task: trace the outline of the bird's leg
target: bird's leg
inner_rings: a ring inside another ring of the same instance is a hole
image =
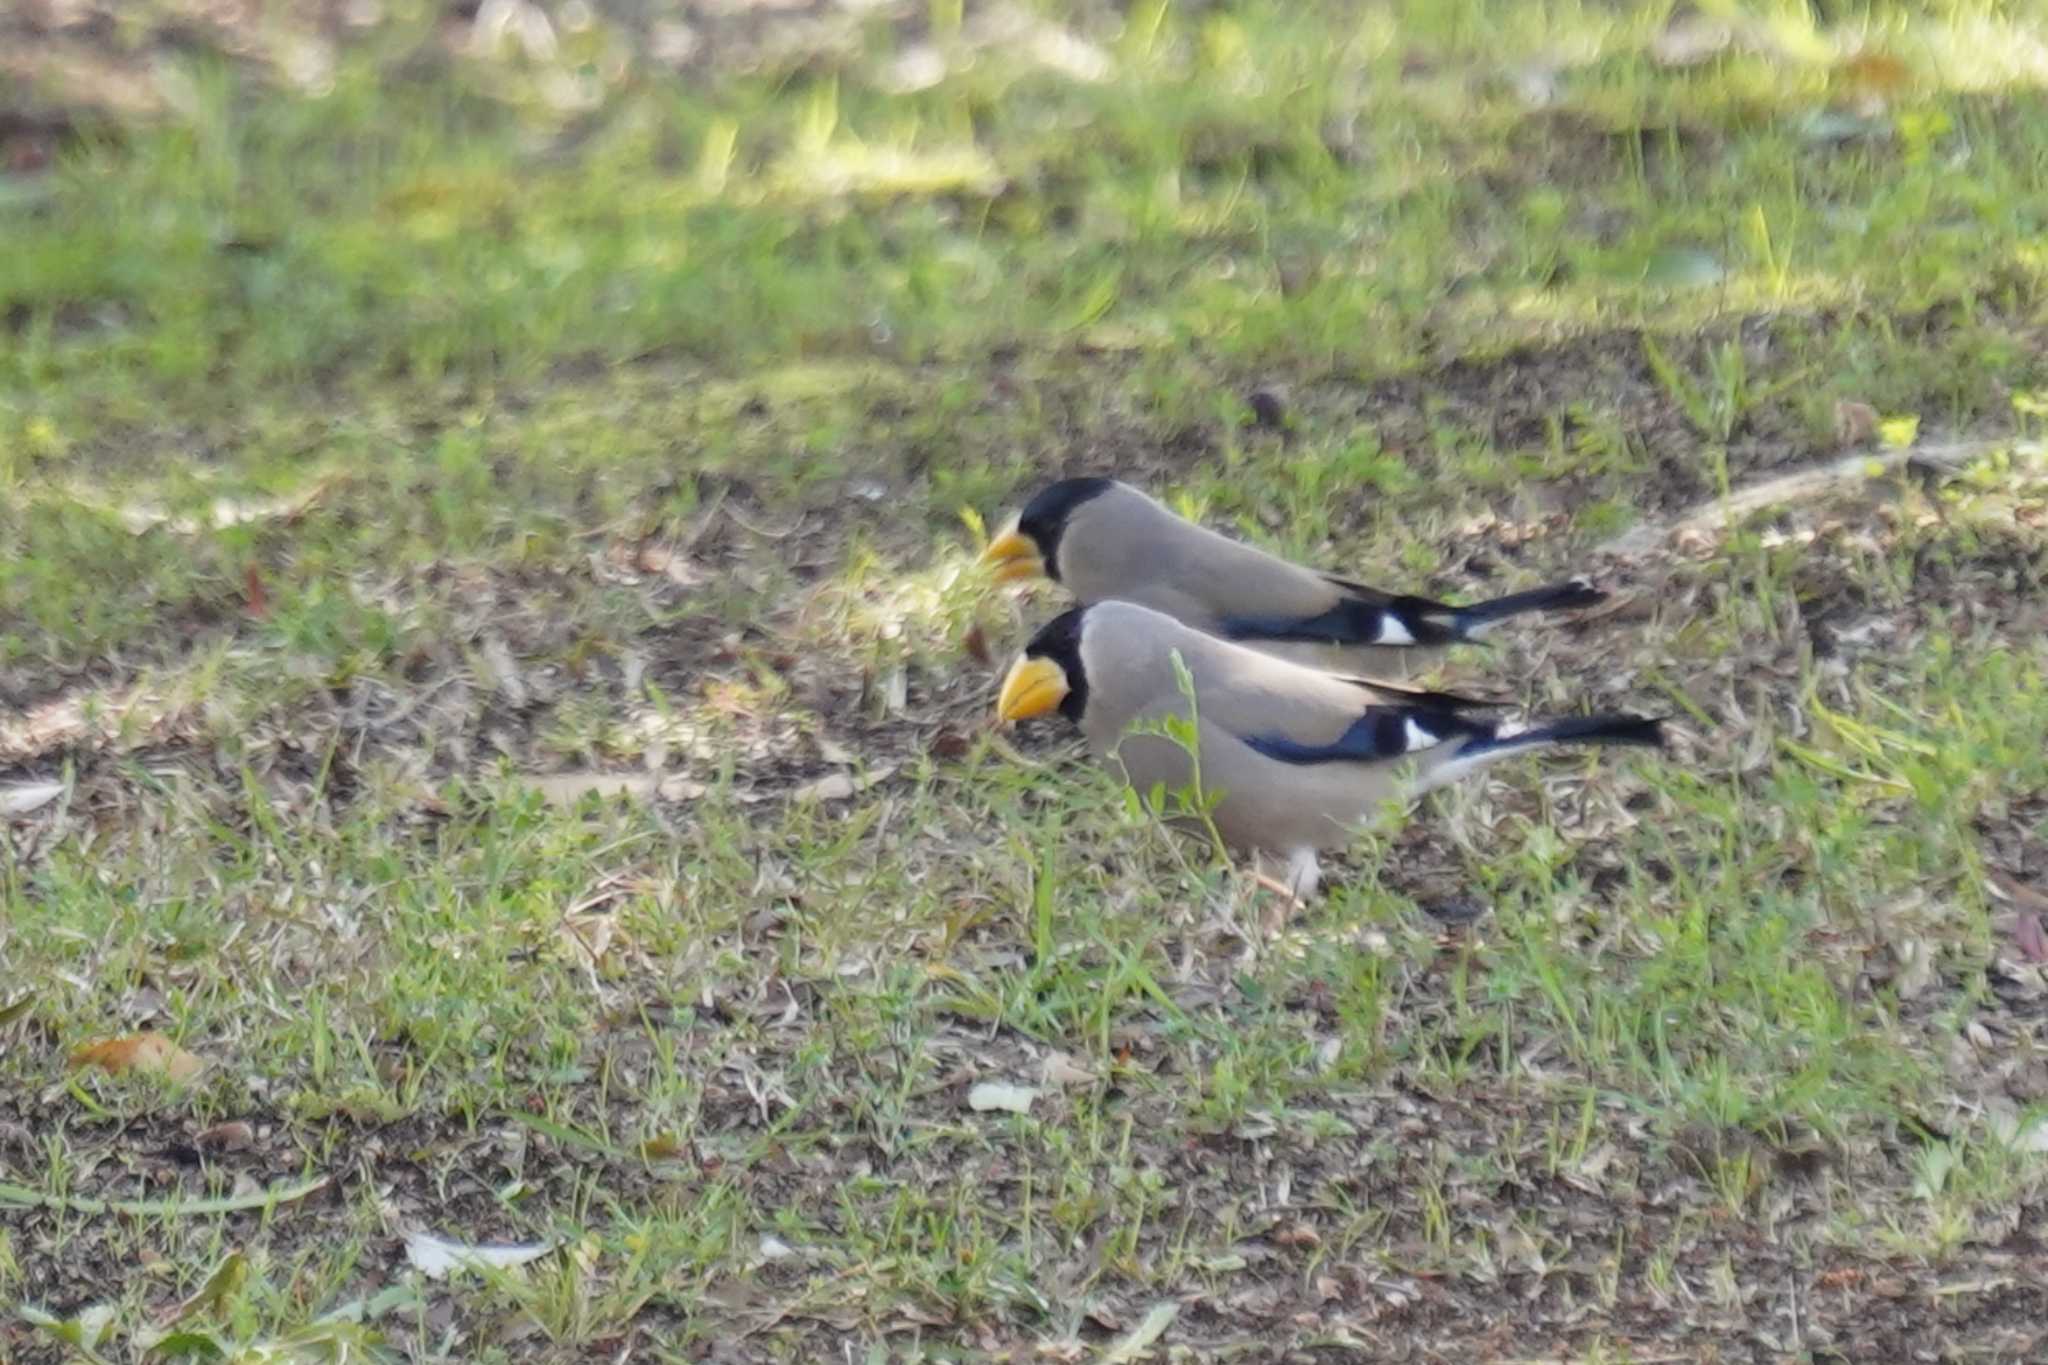
[[[1289,914],[1298,906],[1313,895],[1320,882],[1319,862],[1314,849],[1302,848],[1290,852],[1284,881],[1276,879],[1259,870],[1255,855],[1254,878],[1257,885],[1284,898],[1284,904],[1276,913],[1266,916],[1266,928],[1269,933],[1276,932],[1283,927]]]
[[[1303,847],[1290,851],[1288,863],[1288,882],[1291,889],[1290,894],[1298,901],[1305,901],[1313,897],[1320,884],[1320,869],[1318,856],[1313,848]]]
[[[1291,901],[1297,899],[1291,884],[1276,879],[1261,871],[1254,871],[1254,882],[1261,888]]]

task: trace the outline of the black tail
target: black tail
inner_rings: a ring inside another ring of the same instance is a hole
[[[1354,581],[1326,575],[1325,580],[1345,595],[1334,606],[1313,616],[1232,616],[1219,621],[1218,631],[1224,638],[1247,642],[1304,642],[1342,646],[1435,647],[1479,640],[1497,622],[1528,612],[1582,607],[1604,600],[1607,595],[1581,578],[1461,608],[1415,595],[1392,596]]]
[[[1586,607],[1605,600],[1607,594],[1582,578],[1576,578],[1567,582],[1513,594],[1456,609],[1453,618],[1458,635],[1465,638],[1477,636],[1499,622],[1530,612],[1564,610]]]
[[[1565,718],[1540,724],[1511,735],[1479,741],[1466,747],[1465,754],[1472,754],[1555,744],[1609,745],[1663,748],[1662,719],[1613,714]]]

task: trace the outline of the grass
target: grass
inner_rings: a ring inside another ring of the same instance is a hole
[[[75,126],[51,166],[0,178],[0,796],[45,781],[62,791],[0,824],[0,1279],[0,1354],[27,1359],[220,1353],[248,1358],[647,1359],[1314,1359],[1426,1350],[1481,1359],[2030,1357],[2040,1338],[2031,1231],[2044,1207],[2041,964],[1993,873],[2039,882],[2048,823],[2048,693],[2041,682],[2042,481],[2027,452],[2042,406],[2044,110],[2027,15],[1996,4],[1749,6],[1744,36],[1698,65],[1659,64],[1659,5],[887,7],[838,33],[752,13],[696,16],[691,56],[629,18],[551,6],[553,45],[457,51],[424,5],[336,35],[280,24],[217,56],[150,9],[107,41],[163,112]],[[1039,481],[1116,471],[1262,543],[1416,590],[1479,596],[1589,567],[1628,601],[1614,616],[1451,660],[1448,676],[1547,708],[1632,707],[1678,718],[1672,756],[1515,766],[1364,833],[1318,902],[1273,936],[1243,879],[1147,821],[1052,728],[997,746],[984,730],[996,672],[1058,593],[1007,600],[970,570],[977,534]],[[1846,404],[1875,414],[1848,446],[1983,437],[1990,453],[1946,480],[1882,479],[1627,557],[1602,547],[1762,477],[1841,455]],[[208,1063],[190,1084],[71,1069],[73,1047],[153,1029]],[[546,1250],[523,1265],[424,1278],[405,1251],[415,1233]],[[968,1102],[983,1081],[1035,1089],[1023,1113]],[[68,112],[85,96],[57,83],[20,98]]]

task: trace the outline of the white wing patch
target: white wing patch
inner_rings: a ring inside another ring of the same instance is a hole
[[[1412,645],[1416,643],[1415,637],[1400,620],[1391,614],[1382,612],[1379,629],[1373,643],[1381,645],[1400,646]]]
[[[1405,719],[1404,734],[1406,745],[1404,752],[1412,753],[1433,747],[1443,742],[1442,737],[1432,732],[1411,717]]]

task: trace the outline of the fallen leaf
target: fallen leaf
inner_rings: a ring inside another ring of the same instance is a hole
[[[213,1125],[197,1133],[194,1138],[195,1145],[203,1149],[219,1151],[233,1151],[244,1150],[253,1146],[255,1141],[255,1131],[249,1123],[241,1121],[228,1121]]]
[[[1178,1315],[1181,1307],[1175,1301],[1165,1301],[1154,1306],[1131,1332],[1114,1346],[1103,1358],[1105,1365],[1117,1365],[1134,1360],[1165,1332]]]
[[[1085,1314],[1086,1318],[1104,1331],[1113,1332],[1123,1331],[1126,1320],[1117,1310],[1114,1304],[1104,1302],[1096,1304],[1088,1309]]]
[[[2021,911],[2016,918],[2014,933],[2015,943],[2023,959],[2029,962],[2038,964],[2048,962],[2048,932],[2044,927],[2041,915],[2032,911]]]
[[[883,712],[890,715],[901,715],[907,704],[907,672],[899,665],[874,681],[870,695],[880,701]]]
[[[618,918],[612,913],[583,912],[565,916],[558,926],[558,933],[574,957],[594,963],[602,961],[614,941]]]
[[[972,1087],[968,1096],[968,1104],[971,1109],[983,1112],[997,1110],[1026,1115],[1040,1092],[1036,1088],[996,1082],[981,1082]]]
[[[70,1059],[73,1068],[95,1067],[116,1075],[131,1071],[160,1074],[177,1083],[189,1081],[206,1067],[203,1059],[180,1048],[163,1035],[154,1031],[83,1045],[73,1050]]]
[[[1094,1083],[1098,1078],[1095,1073],[1076,1063],[1073,1058],[1063,1051],[1053,1050],[1046,1055],[1041,1064],[1041,1079],[1047,1086],[1062,1086]]]
[[[245,568],[245,609],[250,616],[259,620],[268,618],[269,606],[266,588],[259,567],[253,561]]]
[[[562,806],[573,806],[585,796],[593,793],[606,797],[622,795],[641,798],[660,792],[662,782],[655,774],[570,772],[522,779],[523,784],[539,792],[550,803]]]
[[[855,755],[844,746],[833,740],[821,735],[814,738],[821,759],[828,764],[850,767],[856,763]]]
[[[1269,1238],[1277,1245],[1288,1247],[1312,1247],[1319,1246],[1322,1240],[1319,1233],[1312,1225],[1305,1222],[1296,1222],[1275,1230]]]
[[[933,740],[931,750],[934,755],[941,758],[958,758],[968,753],[972,746],[968,738],[955,731],[947,730],[940,732]]]
[[[992,667],[992,656],[986,635],[979,621],[970,624],[963,638],[963,648],[967,655],[976,663],[984,667]]]
[[[1996,868],[1986,870],[1986,880],[1994,893],[2026,909],[2039,913],[2048,913],[2048,894],[2017,878]]]
[[[690,588],[703,584],[704,576],[685,555],[677,553],[667,546],[650,543],[641,546],[633,558],[633,566],[643,573],[659,573],[667,577],[679,587]]]
[[[946,1312],[937,1311],[909,1301],[897,1303],[892,1312],[893,1330],[927,1330],[952,1325],[956,1320]]]
[[[39,782],[0,787],[0,816],[17,817],[32,813],[60,796],[66,788],[63,782]]]
[[[845,799],[854,795],[856,791],[854,779],[844,772],[835,772],[805,784],[791,792],[793,800],[828,800]]]
[[[1575,1173],[1586,1180],[1596,1182],[1604,1176],[1618,1152],[1612,1144],[1603,1142],[1590,1151],[1575,1164]]]
[[[1893,981],[1899,1000],[1912,1000],[1923,994],[1936,980],[1934,954],[1925,940],[1914,938],[1905,938],[1892,943],[1891,952],[1898,965]]]
[[[555,1246],[554,1242],[484,1245],[453,1242],[416,1228],[405,1233],[406,1259],[428,1279],[440,1279],[457,1269],[506,1269],[521,1266],[548,1254]]]
[[[502,637],[491,635],[484,640],[481,647],[481,657],[494,688],[507,703],[516,708],[525,706],[529,698],[529,691],[507,643]]]
[[[791,790],[790,797],[793,801],[847,799],[885,780],[895,772],[895,765],[883,765],[855,778],[844,772],[831,773]]]
[[[173,515],[153,506],[140,504],[115,509],[117,517],[132,534],[140,535],[160,527],[185,535],[258,522],[297,520],[325,495],[331,483],[331,479],[323,479],[299,494],[269,498],[245,499],[219,498],[214,500],[207,515],[198,517]]]
[[[1881,417],[1872,405],[1852,400],[1836,400],[1834,407],[1834,435],[1839,446],[1848,447],[1865,444],[1875,437]]]
[[[1245,1120],[1238,1123],[1229,1130],[1233,1136],[1242,1141],[1257,1141],[1272,1137],[1278,1130],[1278,1125],[1274,1122],[1269,1112],[1253,1111]]]

